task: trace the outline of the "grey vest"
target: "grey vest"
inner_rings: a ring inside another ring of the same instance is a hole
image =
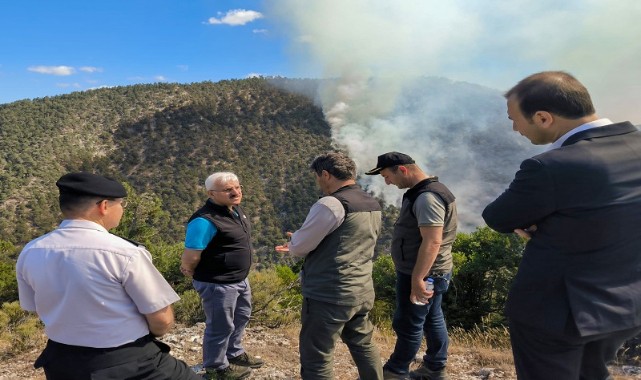
[[[446,205],[446,212],[444,220],[442,241],[437,258],[432,266],[430,273],[449,273],[452,269],[451,247],[456,237],[457,221],[455,198],[446,186],[438,182],[438,177],[431,177],[420,182],[406,192],[403,197],[403,201],[399,217],[394,226],[391,251],[392,257],[397,271],[406,274],[411,274],[416,262],[419,248],[422,242],[422,238],[416,217],[413,211],[414,202],[421,193],[430,192],[437,194]]]
[[[355,306],[374,299],[374,290],[372,278],[372,260],[376,241],[381,229],[381,206],[375,199],[356,185],[350,185],[342,188],[331,195],[338,199],[345,209],[346,214],[343,223],[320,242],[316,249],[307,255],[301,275],[303,283],[302,288],[303,296],[316,300],[333,304]]]

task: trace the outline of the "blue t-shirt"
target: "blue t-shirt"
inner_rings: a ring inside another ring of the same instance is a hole
[[[188,223],[186,229],[185,248],[195,250],[204,250],[206,247],[216,234],[217,230],[214,224],[205,218],[197,217]]]

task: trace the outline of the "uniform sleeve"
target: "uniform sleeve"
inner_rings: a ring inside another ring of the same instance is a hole
[[[418,222],[418,226],[444,226],[444,222],[446,213],[446,206],[442,199],[437,195],[431,192],[424,192],[419,195],[413,205],[413,210]]]
[[[123,285],[127,293],[131,298],[135,304],[139,312],[143,314],[149,314],[157,311],[179,300],[180,298],[152,263],[151,254],[143,248],[136,247],[140,253],[136,255],[132,255],[130,262],[125,269],[125,273],[123,277]]]
[[[310,252],[314,250],[323,239],[341,225],[345,217],[345,211],[343,206],[338,199],[332,196],[326,196],[317,201],[311,208],[301,228],[294,233],[288,246],[290,254],[300,257],[304,257]]]
[[[205,218],[198,217],[189,222],[186,229],[185,248],[195,250],[204,250],[206,247],[213,238],[217,232],[217,230],[214,224]]]
[[[24,252],[19,256],[16,267],[16,274],[18,286],[19,298],[20,305],[23,310],[34,312],[36,311],[35,298],[35,293],[33,289],[26,280],[23,275],[23,261],[26,254]]]

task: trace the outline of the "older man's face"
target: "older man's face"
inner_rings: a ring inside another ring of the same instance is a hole
[[[208,191],[208,193],[213,202],[219,205],[224,206],[230,207],[240,204],[242,199],[242,189],[238,181],[232,181],[225,182],[219,182],[215,183],[214,188]]]

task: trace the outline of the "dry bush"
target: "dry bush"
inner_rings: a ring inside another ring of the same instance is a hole
[[[9,357],[20,353],[34,347],[42,345],[44,340],[43,327],[39,319],[35,315],[22,310],[17,301],[7,303],[3,303],[0,312],[0,357]]]
[[[513,360],[511,350],[511,346],[508,329],[504,327],[483,328],[476,326],[468,331],[457,327],[450,329],[451,349],[452,353],[456,353],[460,350],[471,353],[474,360],[479,367],[490,367],[505,370],[513,368]]]

